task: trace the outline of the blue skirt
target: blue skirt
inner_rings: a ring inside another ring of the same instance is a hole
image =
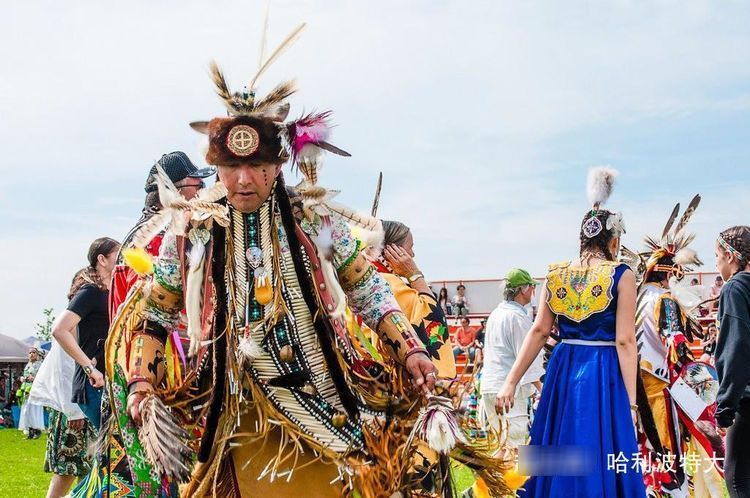
[[[645,497],[645,487],[641,468],[637,462],[638,447],[631,417],[630,405],[620,370],[616,348],[611,346],[576,345],[561,343],[554,349],[548,365],[540,401],[530,433],[530,446],[520,448],[521,458],[528,456],[528,470],[532,476],[519,493],[520,497],[546,498],[550,497],[569,498],[638,498]]]

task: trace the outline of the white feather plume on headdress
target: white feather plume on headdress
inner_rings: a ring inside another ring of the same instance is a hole
[[[674,263],[684,266],[699,266],[703,264],[699,257],[694,249],[686,247],[683,247],[677,251],[673,259]]]
[[[594,167],[589,170],[587,181],[587,193],[589,201],[594,209],[599,209],[609,198],[613,190],[614,184],[619,172],[612,168],[601,166],[599,167]]]

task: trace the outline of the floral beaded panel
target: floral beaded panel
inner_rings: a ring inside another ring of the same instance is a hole
[[[606,310],[612,301],[615,271],[617,267],[616,263],[605,262],[589,268],[574,267],[570,262],[550,265],[546,284],[548,293],[547,302],[553,313],[564,316],[579,323],[596,313]]]

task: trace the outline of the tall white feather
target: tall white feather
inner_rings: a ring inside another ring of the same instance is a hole
[[[201,312],[202,288],[204,272],[204,263],[205,247],[201,244],[194,244],[188,256],[189,262],[189,269],[187,275],[185,302],[187,321],[187,333],[190,340],[189,355],[192,356],[197,353],[202,337],[201,322]]]
[[[324,223],[322,228],[316,237],[312,237],[320,256],[321,268],[325,282],[330,292],[335,304],[335,308],[331,314],[334,319],[344,319],[346,310],[346,296],[338,280],[335,268],[333,262],[333,250],[334,252],[332,227],[330,223]]]
[[[591,168],[588,173],[587,184],[587,193],[589,201],[594,208],[597,209],[606,203],[612,193],[615,181],[619,173],[616,169],[603,166]]]
[[[248,87],[250,91],[255,90],[257,81],[264,72],[299,38],[306,25],[303,23],[290,33],[260,67],[257,72],[251,80]]]

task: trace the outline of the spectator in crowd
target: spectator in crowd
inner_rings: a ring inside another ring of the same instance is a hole
[[[7,393],[7,376],[5,372],[0,371],[0,406],[2,406],[6,403],[8,398]]]
[[[470,326],[470,321],[466,316],[461,319],[461,324],[455,334],[455,343],[456,345],[453,350],[454,357],[457,357],[462,354],[466,355],[469,361],[473,363],[477,349],[476,346],[476,330]]]
[[[89,266],[79,273],[79,277],[72,286],[68,308],[56,318],[52,332],[54,337],[77,364],[73,382],[73,401],[78,404],[83,412],[98,431],[101,415],[100,409],[102,392],[104,381],[104,345],[109,327],[108,306],[108,295],[112,274],[120,246],[114,239],[104,237],[95,240],[91,245],[88,252]],[[79,333],[77,339],[75,333],[76,327]]]
[[[438,297],[438,303],[441,307],[442,311],[446,317],[452,315],[452,306],[448,295],[448,291],[446,287],[442,287],[439,292]]]
[[[750,355],[750,226],[734,226],[720,233],[715,249],[717,269],[726,283],[720,292],[718,322],[720,326],[716,350],[716,366],[720,384],[717,400],[716,420],[721,435],[725,435],[726,454],[724,462],[725,479],[731,497],[750,497],[750,369],[746,366]]]
[[[452,302],[453,309],[454,315],[458,318],[465,317],[469,314],[470,305],[469,301],[466,295],[466,287],[462,284],[457,285],[457,294],[453,297]]]
[[[711,311],[718,311],[719,298],[724,281],[720,275],[718,275],[715,280],[714,285],[710,288],[709,299],[715,300],[711,302]]]
[[[478,347],[481,348],[484,346],[485,340],[486,328],[487,320],[488,319],[484,318],[480,320],[480,325],[476,332],[476,342]]]
[[[475,357],[475,363],[479,368],[483,363],[484,357],[484,353],[485,335],[487,318],[481,319],[479,328],[476,330],[475,339],[476,352]]]
[[[42,364],[44,352],[39,345],[35,345],[28,353],[29,361],[25,367],[21,376],[22,384],[19,397],[22,405],[19,423],[19,429],[27,433],[27,439],[34,439],[39,438],[44,427],[44,411],[42,406],[28,400],[28,397],[35,378]]]
[[[696,286],[700,285],[699,280],[696,278],[692,278],[690,284],[692,286]]]
[[[705,336],[701,344],[703,348],[703,353],[700,359],[700,361],[707,363],[714,364],[714,357],[716,349],[717,331],[717,327],[715,323],[711,323],[707,328]]]
[[[18,395],[23,392],[21,391],[22,384],[21,380],[18,376],[13,382],[9,393],[8,400],[8,406],[18,406],[21,404],[23,397]]]
[[[10,396],[8,388],[9,381],[5,372],[0,371],[0,428],[5,427],[12,427],[12,414],[9,402]]]
[[[540,379],[544,373],[543,365],[543,353],[539,353],[518,384],[513,407],[503,415],[496,405],[496,398],[508,374],[533,323],[525,307],[531,302],[537,283],[526,270],[513,269],[506,275],[502,301],[491,314],[487,322],[486,338],[484,354],[485,356],[481,389],[482,401],[488,424],[499,433],[501,429],[501,419],[508,423],[508,442],[515,448],[526,443],[529,434],[530,404],[532,396],[541,391]]]

